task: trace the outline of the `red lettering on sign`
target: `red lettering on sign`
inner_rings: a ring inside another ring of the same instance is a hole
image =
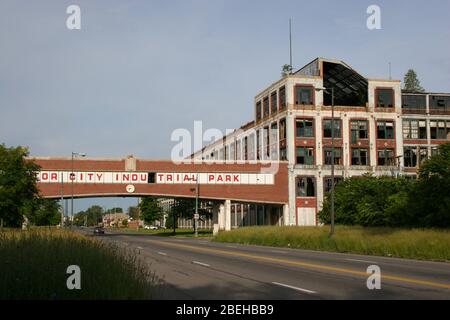
[[[239,175],[233,175],[233,182],[239,182]]]
[[[130,175],[128,174],[122,174],[122,179],[123,183],[125,181],[130,181]]]
[[[138,175],[136,174],[132,174],[131,178],[133,182],[139,181],[138,180]]]
[[[222,175],[218,175],[217,178],[217,182],[223,182],[223,178]]]
[[[114,180],[119,181],[119,174],[116,174],[116,179]]]
[[[42,177],[41,175],[42,180],[45,180],[43,181],[48,180],[48,173],[42,173]]]
[[[232,178],[231,180],[231,175],[226,175],[225,178],[226,183],[227,182],[231,182]]]
[[[51,180],[56,181],[58,180],[58,174],[56,173],[51,173]]]
[[[183,182],[190,181],[191,180],[188,174],[185,174],[184,177]]]
[[[92,178],[94,174],[92,173],[88,173],[87,176],[88,176],[88,180],[91,181],[94,179]]]
[[[141,174],[140,176],[141,182],[147,182],[147,174]]]
[[[214,175],[212,174],[211,173],[208,177],[208,181],[213,181],[214,179]]]
[[[160,182],[164,181],[163,180],[164,175],[162,174],[158,174],[158,181]]]
[[[83,173],[80,173],[80,181],[83,181]]]
[[[172,183],[173,179],[173,175],[171,174],[167,174],[166,176],[166,180],[169,181],[171,181]]]
[[[100,180],[102,179],[102,174],[97,173],[97,177],[99,181]]]

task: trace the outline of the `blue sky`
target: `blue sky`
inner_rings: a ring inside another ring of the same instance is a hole
[[[72,151],[79,151],[95,157],[121,157],[131,154],[147,158],[169,158],[174,143],[170,141],[170,135],[175,128],[192,129],[194,120],[202,120],[204,128],[232,129],[252,119],[254,94],[279,78],[281,65],[289,62],[288,19],[293,18],[293,38],[294,66],[299,67],[319,56],[343,60],[367,77],[388,77],[388,63],[392,62],[392,77],[400,80],[409,67],[416,69],[423,86],[429,91],[450,92],[450,0],[408,1],[349,1],[258,1],[254,0],[152,1],[4,1],[0,2],[0,142],[10,145],[28,145],[33,156],[69,156]],[[381,7],[382,30],[369,31],[366,27],[367,7],[374,3]],[[68,16],[66,9],[71,3],[81,6],[81,30],[68,30],[65,23]],[[96,202],[109,206],[135,204],[135,199],[90,199],[77,202],[76,210]]]

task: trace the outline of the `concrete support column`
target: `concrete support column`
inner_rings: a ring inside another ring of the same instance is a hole
[[[231,229],[231,201],[229,200],[225,200],[225,202],[223,206],[224,210],[224,217],[225,231],[230,231]]]
[[[288,226],[290,225],[289,218],[289,206],[288,204],[284,204],[282,208],[283,220],[283,224],[284,226]]]
[[[224,210],[224,206],[222,203],[218,208],[217,213],[218,211],[218,218],[219,230],[225,230],[225,219]]]

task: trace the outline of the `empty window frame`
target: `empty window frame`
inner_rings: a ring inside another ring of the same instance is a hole
[[[395,165],[394,150],[392,149],[380,149],[382,150],[378,150],[378,166],[393,166]]]
[[[248,139],[247,135],[244,139],[243,144],[243,160],[248,160]]]
[[[262,113],[261,106],[261,101],[258,101],[256,104],[255,109],[256,109],[255,113],[256,111],[256,120],[260,120],[261,118]]]
[[[404,156],[403,154],[404,160],[404,166],[408,168],[413,168],[417,166],[417,148],[415,147],[404,147]]]
[[[384,89],[379,88],[381,89],[376,89],[376,94],[375,92],[376,100],[376,108],[393,108],[394,106],[394,90],[390,88],[382,88]]]
[[[323,121],[323,137],[326,138],[332,138],[332,124],[331,126],[332,121],[331,119],[327,119]],[[341,120],[337,119],[334,119],[334,137],[340,138],[341,136]]]
[[[281,86],[279,90],[279,110],[282,110],[286,108],[286,93],[285,86]]]
[[[277,92],[275,91],[271,93],[270,100],[271,113],[273,113],[277,112],[278,108],[278,99]]]
[[[295,99],[295,104],[298,105],[313,105],[314,103],[314,98],[313,93],[314,95],[314,90],[312,86],[306,86],[298,85],[296,86],[295,87],[295,95],[294,93]]]
[[[315,197],[316,193],[316,182],[314,177],[297,177],[296,180],[296,196],[299,197]]]
[[[264,147],[263,158],[264,160],[268,160],[270,155],[270,149],[269,151],[270,145],[270,138],[269,127],[267,126],[268,127],[264,127],[263,134],[264,139],[263,140]]]
[[[331,165],[332,163],[332,148],[327,147],[329,148],[324,148],[324,165]],[[334,148],[334,164],[337,165],[342,165],[342,149],[340,148]]]
[[[296,163],[302,165],[313,165],[314,163],[314,148],[312,147],[297,147],[296,150]]]
[[[330,177],[325,177],[324,180],[324,193],[327,193],[331,191],[332,183],[332,178]],[[334,177],[334,186],[336,187],[339,183],[343,181],[343,177]]]
[[[249,135],[247,139],[247,144],[248,152],[247,150],[248,155],[247,160],[255,160],[256,158],[255,159],[256,154],[255,153],[256,149],[255,140],[255,134],[253,133]]]
[[[368,165],[369,158],[368,157],[368,149],[362,148],[354,148],[356,149],[352,149],[352,157],[351,164],[353,165],[364,166]]]
[[[442,111],[450,109],[450,96],[430,96],[429,100],[430,108],[430,109],[437,110],[442,110]]]
[[[286,144],[283,145],[283,143],[286,139],[286,119],[284,118],[280,120],[279,125],[279,142],[280,150],[279,152],[281,161],[286,161],[287,159],[287,151]]]
[[[270,112],[269,97],[265,97],[263,100],[263,117],[265,117],[269,116]]]
[[[427,139],[427,133],[426,122],[425,120],[407,119],[403,119],[403,138],[406,139]]]
[[[430,135],[431,139],[443,139],[443,140],[447,139],[447,133],[448,131],[446,127],[446,121],[444,120],[431,120],[430,123]],[[447,123],[447,125],[450,125],[450,123]]]
[[[296,122],[296,136],[299,137],[314,137],[313,124],[313,120],[305,119],[297,119]]]
[[[242,160],[242,151],[241,146],[242,144],[241,139],[236,141],[236,159],[238,160]]]
[[[351,142],[354,143],[361,139],[368,139],[368,121],[366,120],[354,120],[350,122],[351,132]]]
[[[378,121],[377,124],[377,138],[380,139],[394,139],[394,122],[392,121]]]
[[[262,159],[261,154],[262,154],[261,150],[261,133],[263,133],[263,130],[261,129],[257,130],[256,131],[256,158],[257,160],[261,160]]]
[[[402,108],[405,109],[424,110],[425,112],[426,108],[426,95],[402,95]]]
[[[426,147],[420,147],[419,150],[419,164],[422,164],[427,158],[428,160],[428,148]]]
[[[275,122],[271,124],[270,133],[270,141],[269,139],[270,145],[270,159],[273,160],[278,160],[278,127],[277,122]]]

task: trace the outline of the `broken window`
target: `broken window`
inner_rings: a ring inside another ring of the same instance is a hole
[[[410,168],[416,167],[417,165],[417,151],[416,147],[404,147],[404,166]]]
[[[270,159],[274,160],[278,160],[278,135],[277,122],[273,122],[275,123],[272,123],[270,131],[270,150],[271,148],[270,155]]]
[[[315,197],[315,178],[311,177],[297,177],[296,180],[296,196],[299,197]]]
[[[426,95],[402,95],[402,108],[408,110],[414,110],[418,111],[420,110],[424,112],[426,111]]]
[[[447,134],[446,121],[444,120],[431,120],[430,123],[430,131],[431,139],[447,139]]]
[[[270,97],[265,97],[263,100],[263,117],[267,117],[270,113],[269,98]]]
[[[249,135],[247,140],[248,146],[248,155],[247,159],[250,160],[255,160],[255,134],[253,133]]]
[[[450,109],[450,96],[430,96],[430,111],[433,111],[442,112]]]
[[[393,166],[395,165],[394,156],[394,150],[392,149],[381,149],[383,150],[378,150],[378,166]]]
[[[337,165],[341,165],[342,163],[342,149],[340,148],[334,148],[334,164]],[[325,148],[324,151],[324,164],[327,165],[331,165],[332,163],[332,148]]]
[[[270,152],[269,148],[270,144],[270,139],[269,128],[268,126],[264,128],[264,159],[266,160],[270,159],[269,156],[270,156]]]
[[[355,121],[351,121],[351,135],[352,143],[356,143],[358,140],[363,139],[368,139],[368,121],[366,120],[353,120]]]
[[[243,147],[243,156],[244,160],[248,160],[248,137],[246,137],[244,138]]]
[[[404,119],[403,122],[403,135],[404,139],[427,139],[427,134],[426,121],[424,120]]]
[[[331,191],[332,183],[332,178],[330,177],[325,177],[324,180],[324,193],[327,193]],[[334,177],[334,186],[336,187],[339,183],[343,181],[343,178],[341,177]]]
[[[277,92],[275,91],[271,93],[270,99],[271,113],[275,113],[276,112],[278,108],[277,101]]]
[[[287,150],[285,140],[286,142],[286,119],[284,118],[280,120],[279,125],[280,126],[279,131],[279,136],[280,156],[280,160],[283,161],[287,160]]]
[[[235,147],[235,143],[231,143],[230,147],[229,150],[230,148],[230,153],[229,160],[235,160],[236,158]]]
[[[241,142],[241,141],[242,140],[237,140],[236,143],[236,159],[238,160],[242,160]]]
[[[261,160],[262,159],[261,154],[261,137],[260,139],[261,132],[264,130],[257,130],[256,133],[256,148],[257,152],[256,154],[257,160]]]
[[[314,95],[313,87],[309,86],[301,86],[297,85],[295,88],[295,104],[298,105],[313,105],[313,93]]]
[[[368,165],[368,149],[367,149],[361,148],[363,149],[352,149],[352,165],[355,165],[364,166]]]
[[[296,136],[299,137],[314,137],[313,128],[313,121],[311,120],[302,119],[296,121]]]
[[[256,120],[260,120],[261,118],[261,101],[258,101],[256,104],[255,108],[256,110]]]
[[[331,125],[332,121],[331,119],[327,120],[329,119],[323,121],[324,132],[323,134],[324,138],[332,138],[332,127]],[[338,119],[334,119],[334,137],[341,137],[341,121]]]
[[[420,147],[419,150],[419,163],[422,164],[427,158],[428,160],[428,148],[426,147]]]
[[[297,147],[296,163],[298,164],[305,165],[313,165],[314,163],[314,148],[310,147]]]
[[[392,121],[380,121],[378,122],[377,123],[377,135],[378,139],[394,139],[394,122]]]
[[[279,89],[279,94],[280,104],[279,109],[282,110],[286,108],[286,91],[284,86]]]
[[[394,90],[390,88],[386,88],[388,89],[376,89],[376,93],[375,95],[377,98],[376,104],[376,108],[393,108],[394,106]]]
[[[437,147],[432,147],[431,150],[431,155],[432,157],[438,155],[439,153],[439,148]]]

